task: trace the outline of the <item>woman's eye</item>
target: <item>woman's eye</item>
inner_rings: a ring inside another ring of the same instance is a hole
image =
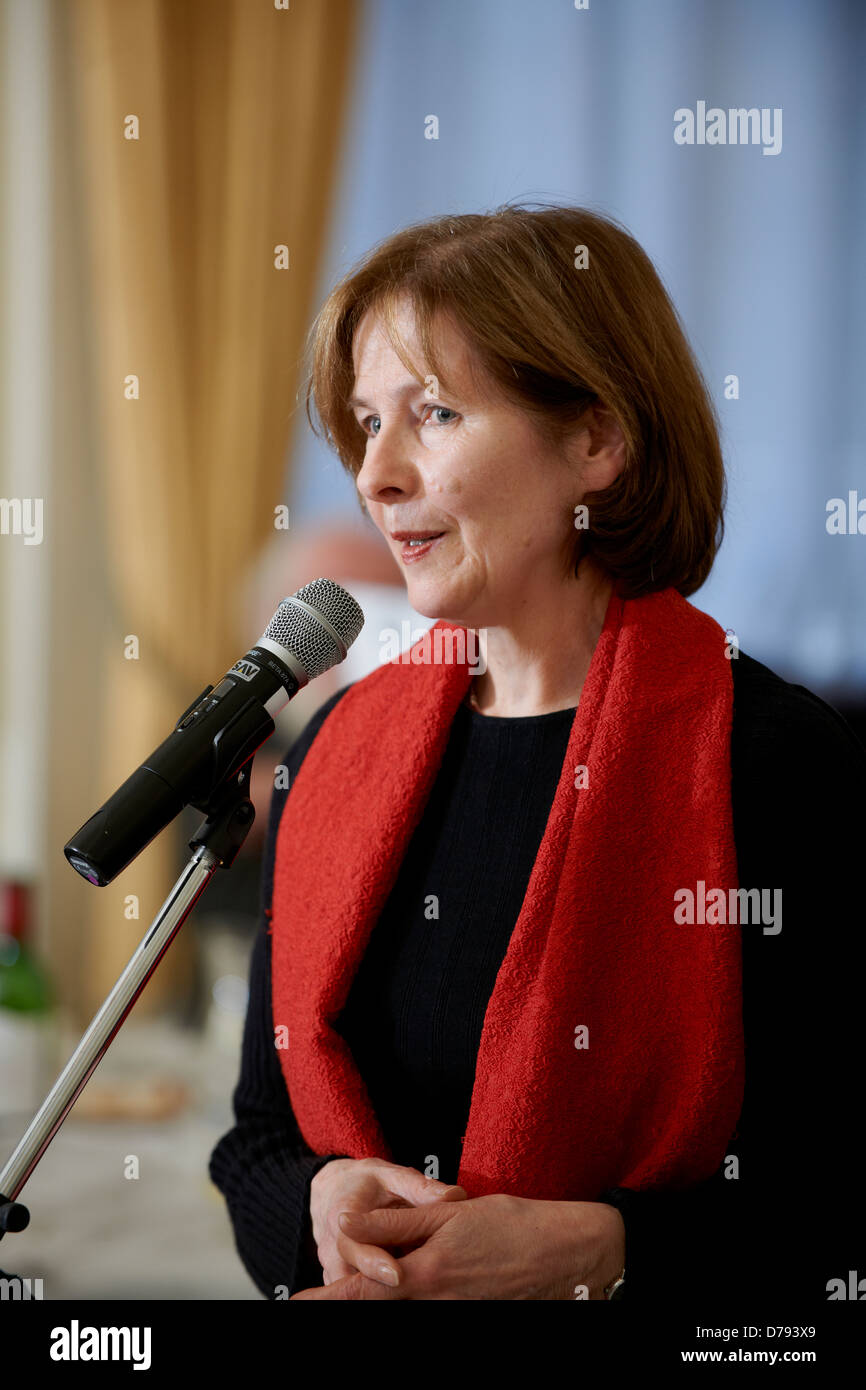
[[[457,412],[450,408],[430,405],[426,405],[422,418],[422,424],[428,423],[427,411],[431,412],[437,417],[434,422],[439,425],[447,425],[457,418]],[[366,416],[360,419],[360,424],[365,433],[374,437],[381,431],[381,417],[375,414]],[[442,416],[449,417],[443,419]]]
[[[434,414],[441,415],[443,414],[456,419],[457,412],[447,407],[429,406],[424,409],[430,409]],[[451,419],[445,420],[439,419],[434,422],[441,425],[451,423]]]

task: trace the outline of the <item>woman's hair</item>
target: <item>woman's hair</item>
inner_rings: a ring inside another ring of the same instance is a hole
[[[322,434],[354,478],[362,467],[367,437],[348,404],[354,385],[353,338],[364,312],[375,307],[398,357],[421,383],[432,372],[447,393],[447,380],[436,352],[436,315],[445,311],[460,330],[477,361],[506,401],[532,414],[542,439],[556,450],[593,402],[609,408],[627,440],[625,468],[609,487],[583,497],[589,511],[589,529],[575,531],[575,567],[579,555],[591,553],[625,598],[673,586],[685,597],[700,588],[709,573],[722,538],[726,485],[715,409],[675,309],[647,254],[620,224],[580,207],[508,204],[486,214],[444,215],[403,229],[377,245],[334,287],[310,329],[311,366],[306,389],[306,415],[315,433]],[[418,371],[397,331],[394,312],[407,297],[411,303],[427,371]],[[313,402],[323,429],[317,431],[310,408]]]

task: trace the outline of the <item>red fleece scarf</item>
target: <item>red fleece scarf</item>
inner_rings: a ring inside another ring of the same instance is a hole
[[[733,684],[723,631],[715,621],[670,589],[634,600],[612,596],[573,722],[563,768],[525,898],[486,1011],[458,1179],[470,1197],[496,1192],[547,1200],[594,1200],[607,1187],[676,1188],[704,1179],[719,1166],[738,1121],[743,1092],[740,927],[675,923],[676,889],[738,887],[730,792]],[[278,1051],[294,1112],[306,1142],[315,1153],[392,1158],[349,1048],[333,1027],[436,777],[454,717],[472,678],[467,662],[442,663],[385,663],[351,688],[330,713],[308,751],[288,797],[277,834],[271,923],[274,1025],[288,1027],[288,1046]],[[435,661],[434,631],[454,626],[440,621],[415,646]]]

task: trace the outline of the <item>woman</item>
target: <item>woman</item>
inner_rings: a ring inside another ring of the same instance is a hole
[[[332,291],[316,323],[309,399],[403,574],[412,607],[437,621],[404,661],[389,661],[329,699],[287,755],[290,791],[273,796],[262,895],[267,924],[255,946],[235,1127],[214,1150],[210,1173],[228,1201],[240,1253],[257,1286],[270,1298],[657,1299],[794,1291],[815,1301],[862,1256],[860,1221],[837,1187],[857,1158],[848,1097],[856,1038],[851,1014],[858,844],[863,843],[864,750],[833,708],[745,655],[715,621],[685,600],[707,579],[721,537],[725,479],[713,406],[671,303],[646,254],[616,223],[578,208],[508,206],[492,214],[445,217],[396,233]],[[483,661],[460,643],[482,632]]]

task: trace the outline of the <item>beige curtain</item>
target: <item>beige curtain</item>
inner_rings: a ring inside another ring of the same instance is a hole
[[[251,637],[238,629],[237,599],[252,561],[274,529],[274,509],[284,502],[285,455],[299,382],[299,358],[314,304],[313,296],[336,174],[357,26],[356,0],[292,0],[287,10],[266,0],[71,0],[63,8],[72,128],[68,137],[80,176],[91,324],[81,348],[92,353],[90,405],[98,426],[100,483],[94,539],[105,548],[110,620],[89,642],[103,641],[104,707],[93,731],[103,745],[89,805],[94,810],[171,730],[175,719],[209,681],[215,682]],[[92,891],[82,1009],[88,1015],[109,989],[179,872],[176,839],[166,832],[108,887]],[[151,1010],[187,984],[192,954],[182,931],[136,1009]],[[288,247],[288,270],[276,267],[279,246]]]

